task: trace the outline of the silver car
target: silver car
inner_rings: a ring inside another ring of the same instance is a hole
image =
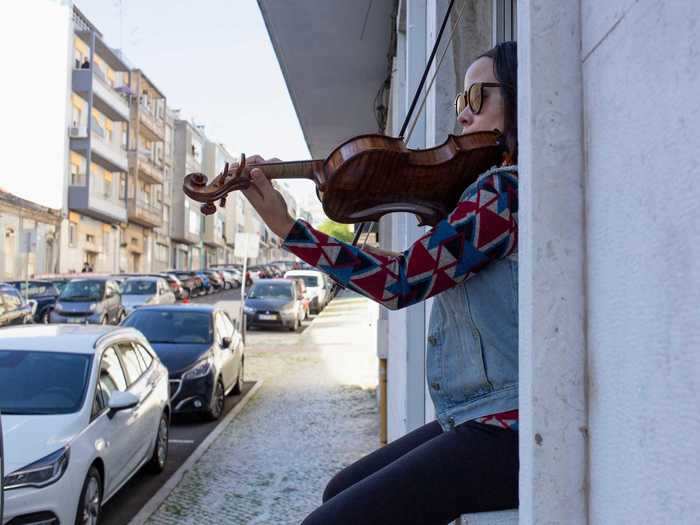
[[[158,277],[131,277],[126,280],[122,287],[122,303],[127,315],[137,308],[146,305],[162,305],[175,304],[176,298],[165,279]]]

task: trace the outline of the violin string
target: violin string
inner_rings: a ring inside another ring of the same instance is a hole
[[[435,69],[434,73],[427,87],[426,87],[422,101],[410,128],[406,140],[407,144],[411,137],[422,112],[424,108],[431,89],[439,71],[447,51],[450,47],[455,30],[459,24],[463,13],[466,6],[467,0],[463,0],[462,5],[457,16],[456,22],[452,25],[451,30],[444,49]]]

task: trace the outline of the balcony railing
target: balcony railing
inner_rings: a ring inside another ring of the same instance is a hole
[[[134,197],[128,199],[128,208],[129,218],[148,225],[158,227],[162,225],[162,207],[147,201],[141,197],[132,198]]]

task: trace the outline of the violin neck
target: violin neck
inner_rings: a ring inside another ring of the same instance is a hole
[[[315,181],[319,173],[323,172],[323,160],[309,160],[307,161],[273,162],[251,165],[251,167],[258,166],[263,169],[265,174],[268,179],[307,179]]]

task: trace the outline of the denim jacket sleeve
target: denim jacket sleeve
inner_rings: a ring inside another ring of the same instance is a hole
[[[473,276],[491,261],[509,256],[517,250],[517,192],[518,184],[516,170],[500,168],[486,172],[464,192],[457,206],[451,213],[405,251],[395,256],[378,255],[341,241],[316,230],[303,220],[297,220],[284,241],[283,247],[301,259],[325,272],[341,284],[393,310],[400,309],[419,302],[446,290]]]

